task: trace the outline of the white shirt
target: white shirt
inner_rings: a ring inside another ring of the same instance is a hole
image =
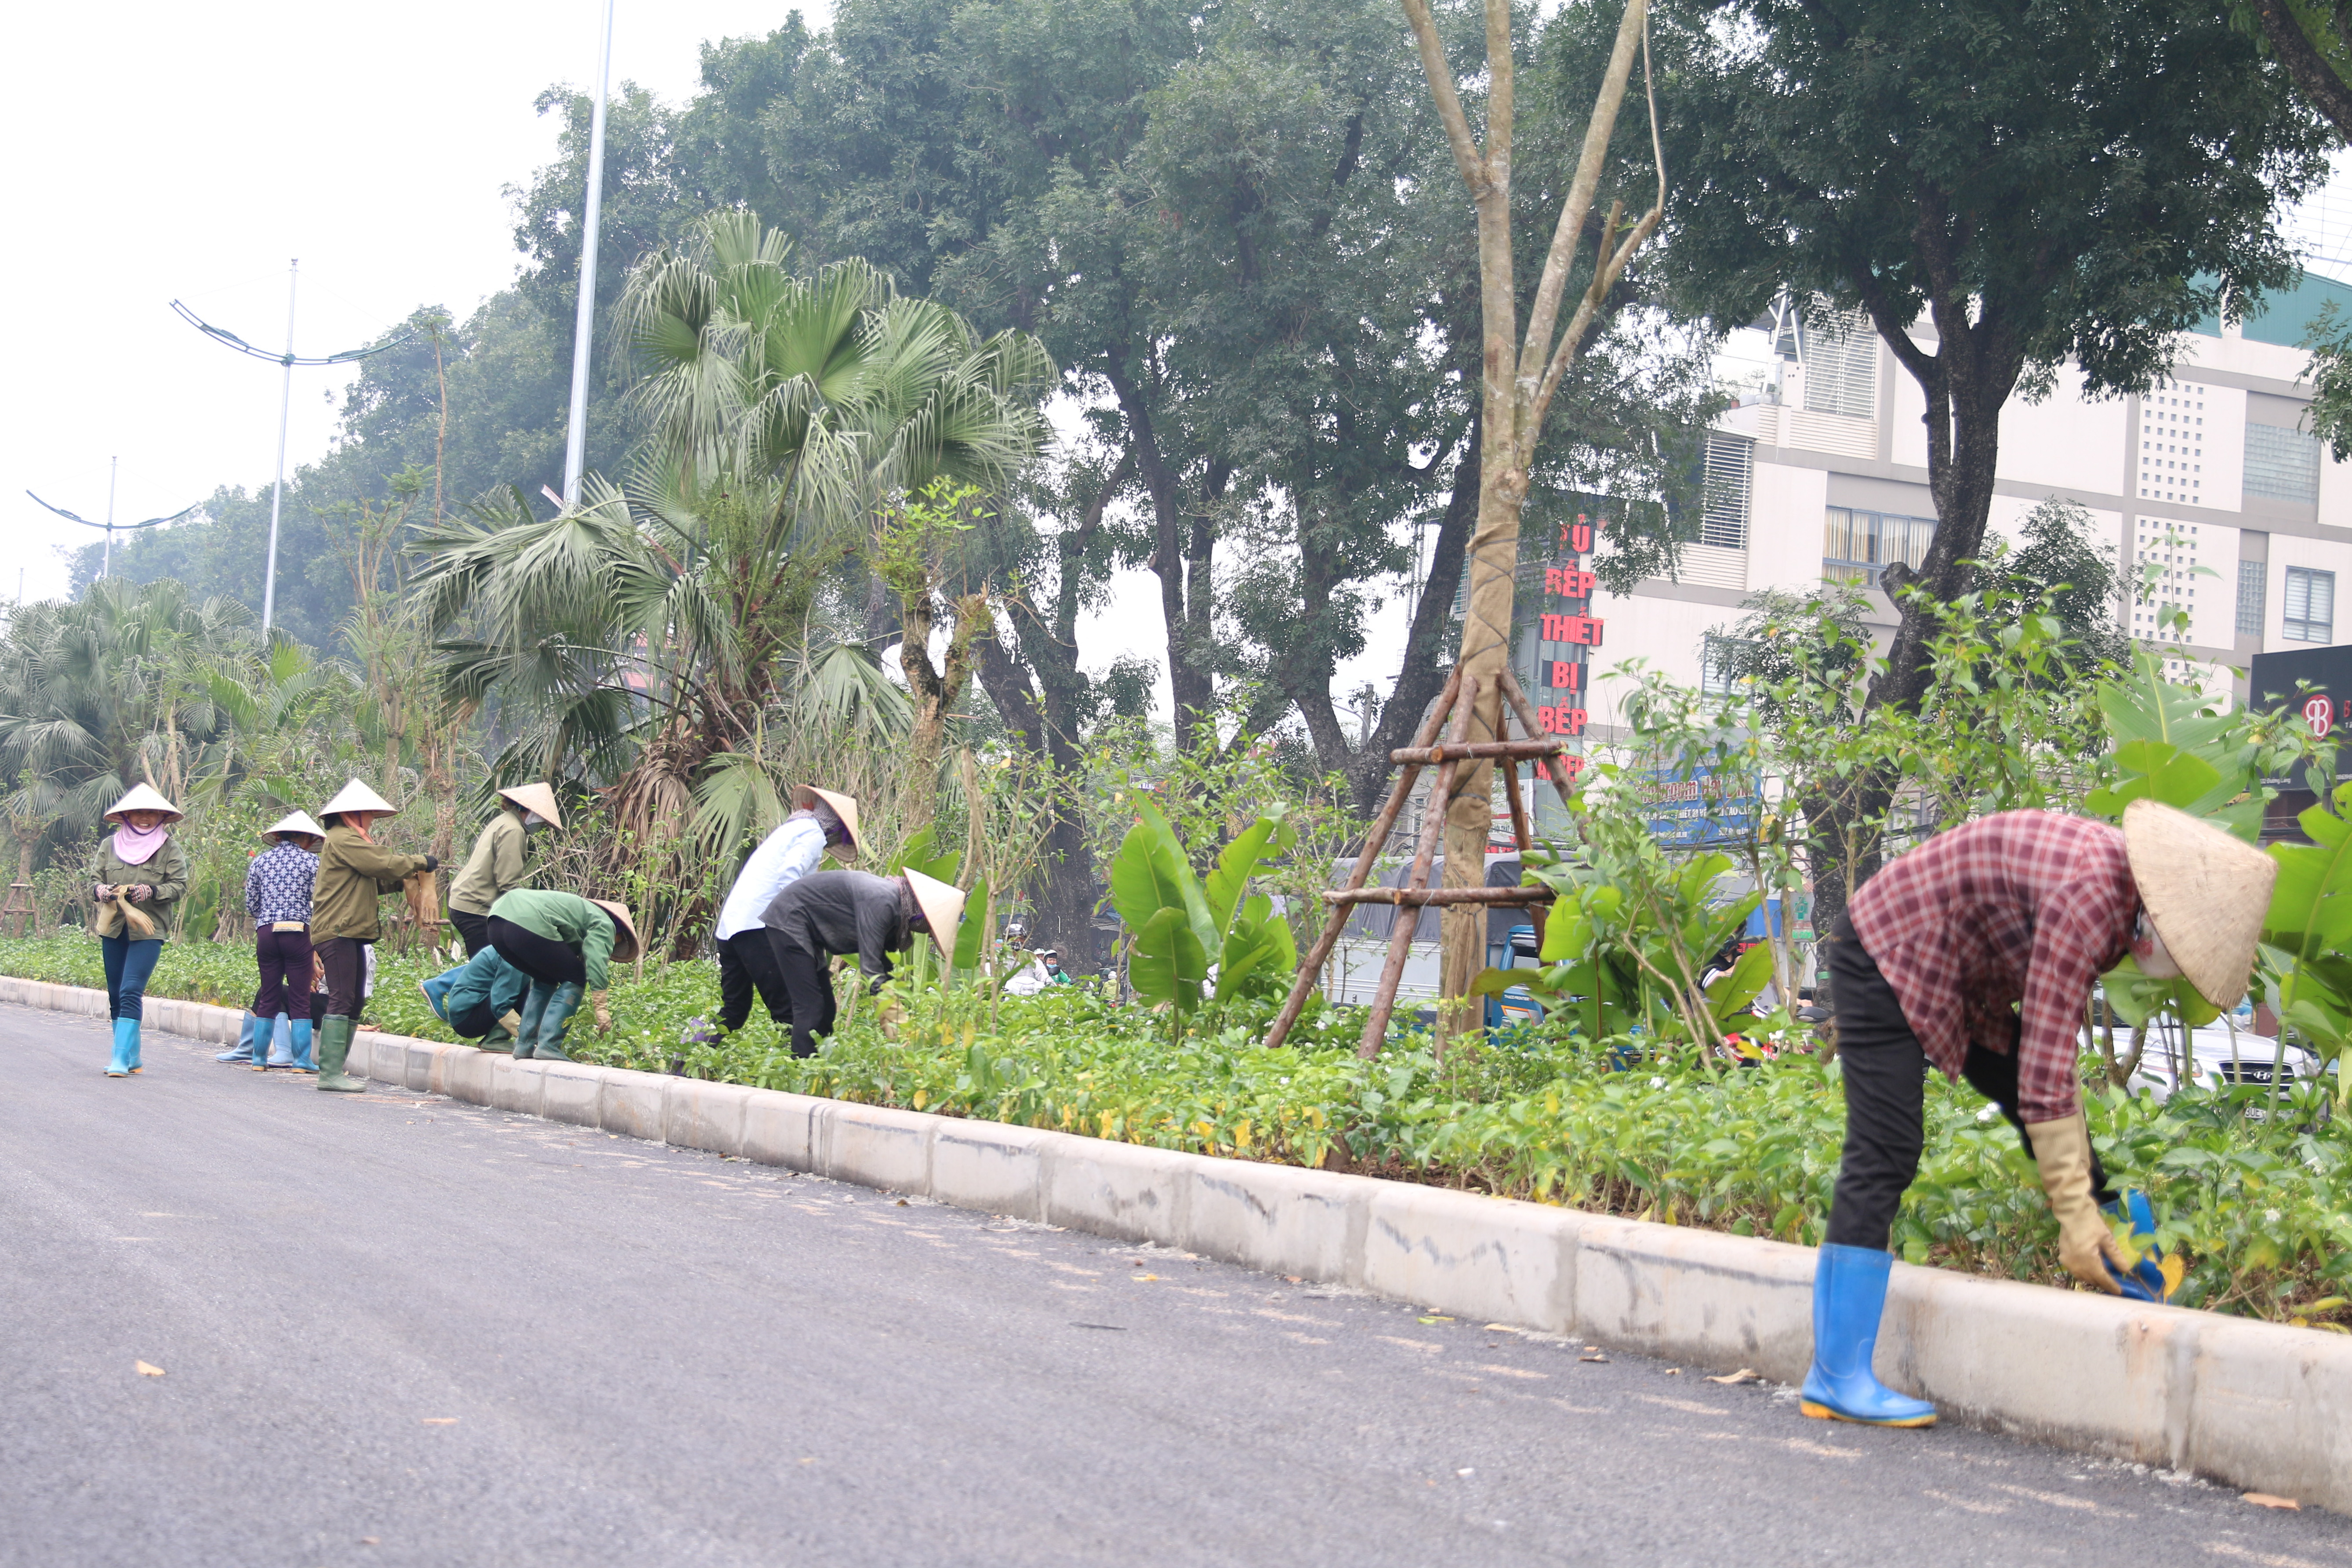
[[[719,941],[768,923],[769,911],[786,888],[818,867],[826,847],[824,827],[814,813],[803,811],[792,815],[752,852],[724,901],[714,933]]]

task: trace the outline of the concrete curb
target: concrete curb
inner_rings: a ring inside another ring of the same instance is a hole
[[[1812,1249],[1397,1182],[1163,1151],[1074,1135],[575,1063],[521,1062],[475,1048],[362,1031],[353,1043],[350,1070],[389,1084],[1137,1243],[1149,1242],[1268,1271],[1350,1286],[1476,1321],[1499,1321],[1712,1369],[1750,1367],[1779,1382],[1801,1381],[1810,1362]],[[2352,1338],[2194,1311],[1896,1265],[1875,1365],[1889,1384],[1934,1400],[1947,1415],[2092,1453],[2172,1468],[2352,1513]],[[151,997],[148,1021],[173,1033],[233,1044],[242,1015],[236,1009]],[[104,1017],[103,992],[0,976],[0,1001]]]

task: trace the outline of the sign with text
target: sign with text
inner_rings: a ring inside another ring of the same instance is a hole
[[[1754,777],[1685,766],[1647,769],[1634,784],[1652,836],[1665,848],[1695,848],[1742,841],[1754,833],[1759,815],[1760,792]]]
[[[1605,521],[1581,514],[1561,530],[1556,563],[1546,567],[1536,656],[1537,686],[1552,700],[1537,705],[1538,726],[1548,734],[1581,737],[1589,718],[1584,703],[1591,650],[1603,646],[1604,621],[1591,615],[1590,602],[1598,580],[1583,563]],[[1582,758],[1560,758],[1571,781],[1582,771]]]

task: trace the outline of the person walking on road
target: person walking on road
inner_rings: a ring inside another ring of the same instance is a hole
[[[909,947],[914,933],[929,931],[944,951],[952,949],[966,895],[950,885],[911,869],[893,879],[851,870],[820,871],[803,877],[784,889],[770,915],[781,977],[792,1003],[791,1047],[796,1058],[815,1055],[817,1038],[832,1034],[837,1010],[829,967],[834,955],[855,953],[870,990],[877,990],[892,973],[891,953]]]
[[[314,888],[312,933],[328,984],[329,1003],[318,1046],[320,1090],[360,1092],[365,1085],[342,1071],[362,1008],[370,948],[382,935],[378,904],[383,895],[398,890],[408,876],[439,868],[436,856],[392,853],[373,842],[372,824],[396,810],[361,781],[352,778],[320,812],[326,829]]]
[[[247,1047],[215,1058],[224,1061],[247,1060],[257,1072],[272,1066],[309,1068],[311,1063],[312,1032],[308,1003],[313,960],[310,934],[311,903],[325,829],[299,809],[270,826],[262,836],[274,846],[249,863],[245,890],[246,908],[255,923],[258,985],[247,1020]],[[289,1052],[284,1060],[276,1059],[276,1028],[281,1022],[289,1027]]]
[[[852,797],[803,785],[795,794],[795,810],[751,852],[724,902],[713,932],[718,953],[722,1004],[719,1025],[729,1034],[740,1030],[748,1018],[755,989],[774,1021],[789,1027],[792,1016],[791,994],[783,978],[772,913],[784,889],[816,869],[828,847],[842,860],[854,860],[864,847],[858,837],[857,802]]]
[[[100,846],[91,864],[92,930],[100,939],[113,1037],[108,1078],[123,1078],[142,1072],[141,1037],[144,990],[161,953],[165,912],[185,894],[188,874],[186,853],[166,828],[184,815],[157,791],[143,783],[131,789],[103,815],[116,831]]]
[[[446,904],[453,922],[457,928],[469,960],[489,945],[488,912],[499,897],[522,886],[526,879],[529,836],[545,826],[562,826],[553,789],[542,782],[498,790],[501,806],[480,832],[465,864],[451,883]]]
[[[1848,1119],[1842,1162],[1813,1284],[1814,1360],[1800,1394],[1808,1416],[1895,1426],[1931,1426],[1935,1406],[1885,1387],[1871,1368],[1891,1269],[1890,1227],[1924,1150],[1924,1079],[1929,1063],[1979,1089],[2018,1129],[2060,1226],[2059,1258],[2072,1275],[2093,1289],[2162,1301],[2178,1280],[2159,1258],[2136,1256],[2116,1240],[2106,1214],[2152,1239],[2153,1225],[2142,1194],[2116,1194],[2090,1140],[2077,1089],[2081,1028],[2093,986],[2129,953],[2142,976],[2183,977],[2208,1001],[2225,1010],[2245,994],[2277,862],[2223,831],[2149,799],[2128,805],[2121,829],[2086,818],[2035,810],[1993,815],[1937,836],[1895,860],[1863,885],[1832,929],[1827,950]]]
[[[594,1022],[600,1033],[609,1033],[613,1024],[606,1002],[610,963],[635,960],[641,947],[629,910],[623,903],[551,890],[520,889],[502,896],[489,913],[489,934],[496,952],[532,980],[522,1005],[514,1052],[516,1059],[570,1060],[564,1047],[569,1021],[586,994],[592,999]]]

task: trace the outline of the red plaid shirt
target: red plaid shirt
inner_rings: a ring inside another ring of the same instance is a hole
[[[1986,817],[1937,836],[1896,858],[1863,886],[1848,907],[1853,931],[1894,989],[1908,1023],[1935,1065],[1957,1079],[1970,1040],[1998,1053],[2019,1050],[2019,1113],[2028,1124],[2063,1119],[2079,1110],[2077,1066],[2087,998],[2097,979],[2126,952],[2140,904],[2119,828],[2056,812],[2020,811]]]

